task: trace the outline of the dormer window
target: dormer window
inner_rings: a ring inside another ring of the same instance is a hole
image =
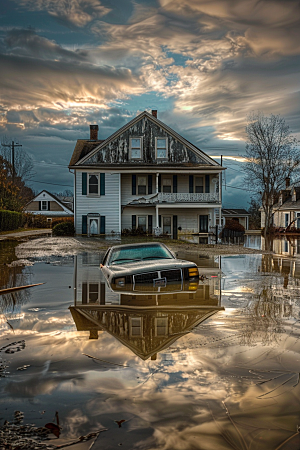
[[[167,138],[156,138],[156,158],[159,159],[167,159],[168,155],[167,150]]]
[[[131,159],[142,159],[142,138],[140,137],[136,137],[138,138],[130,138],[130,145],[131,155]]]
[[[296,200],[296,192],[297,191],[293,190],[292,195],[292,201],[295,202]]]

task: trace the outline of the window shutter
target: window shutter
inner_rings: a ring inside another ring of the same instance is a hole
[[[173,239],[177,239],[178,237],[177,222],[177,215],[173,215]]]
[[[50,205],[50,201],[48,201],[48,211],[52,210],[51,209]]]
[[[177,193],[177,175],[173,175],[173,193]]]
[[[82,175],[82,195],[87,195],[87,173],[83,172]]]
[[[43,202],[39,201],[39,211],[43,210],[42,209],[42,205],[41,207],[42,203]]]
[[[105,283],[100,283],[100,303],[101,305],[105,305]]]
[[[132,176],[132,195],[136,195],[136,176],[134,173]]]
[[[82,234],[87,234],[87,215],[83,215],[82,218]]]
[[[151,234],[152,234],[153,220],[152,215],[148,215],[148,233]]]
[[[100,196],[105,195],[105,173],[101,173],[100,176]]]
[[[148,176],[148,194],[152,194],[152,174],[151,174],[149,175]]]
[[[161,174],[159,174],[158,179],[158,192],[161,192]]]
[[[161,215],[159,215],[159,227],[161,227],[161,221],[162,223],[161,219]]]
[[[189,193],[193,193],[194,189],[193,183],[194,185],[193,175],[189,175]]]
[[[100,234],[105,234],[105,216],[100,216]]]
[[[87,304],[87,283],[82,283],[82,304]]]
[[[205,192],[208,193],[210,192],[210,177],[209,175],[205,175]]]
[[[132,230],[136,229],[136,215],[132,215]]]

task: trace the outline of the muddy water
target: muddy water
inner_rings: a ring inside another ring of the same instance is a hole
[[[13,244],[6,243],[1,246],[1,286],[17,283],[46,283],[14,296],[3,295],[1,299],[1,338],[0,419],[12,421],[15,409],[24,412],[24,422],[41,426],[53,421],[57,410],[62,429],[60,437],[48,443],[63,444],[89,432],[106,429],[95,442],[93,449],[114,449],[120,447],[127,449],[299,449],[299,376],[300,368],[299,289],[300,267],[297,260],[269,255],[244,255],[207,258],[197,254],[178,255],[196,262],[203,277],[197,289],[189,292],[156,293],[147,296],[122,294],[109,290],[98,267],[101,255],[85,251],[72,256],[55,255],[50,257],[28,258],[35,265],[19,267],[15,261],[10,268],[7,254],[11,261],[16,260]],[[80,449],[89,449],[90,442]],[[78,445],[66,448],[79,449]]]

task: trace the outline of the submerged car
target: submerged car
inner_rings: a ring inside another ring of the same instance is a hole
[[[199,278],[198,266],[192,262],[179,259],[163,244],[159,243],[144,243],[142,244],[132,244],[115,246],[108,249],[100,266],[110,285],[113,290],[127,291],[152,292],[176,291],[189,290],[192,288],[197,289]]]

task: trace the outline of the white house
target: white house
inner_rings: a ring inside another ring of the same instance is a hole
[[[55,218],[66,217],[73,217],[73,212],[71,208],[72,203],[69,198],[67,202],[60,199],[56,196],[45,190],[43,190],[26,205],[23,211],[34,214],[41,214],[46,216],[49,221]]]
[[[69,166],[74,172],[74,218],[76,233],[92,235],[119,233],[123,230],[139,228],[149,233],[162,232],[177,239],[179,233],[209,233],[215,228],[217,212],[221,218],[221,174],[224,168],[206,154],[158,119],[156,110],[151,114],[145,111],[125,125],[104,141],[98,140],[98,125],[90,125],[90,139],[77,141]]]

